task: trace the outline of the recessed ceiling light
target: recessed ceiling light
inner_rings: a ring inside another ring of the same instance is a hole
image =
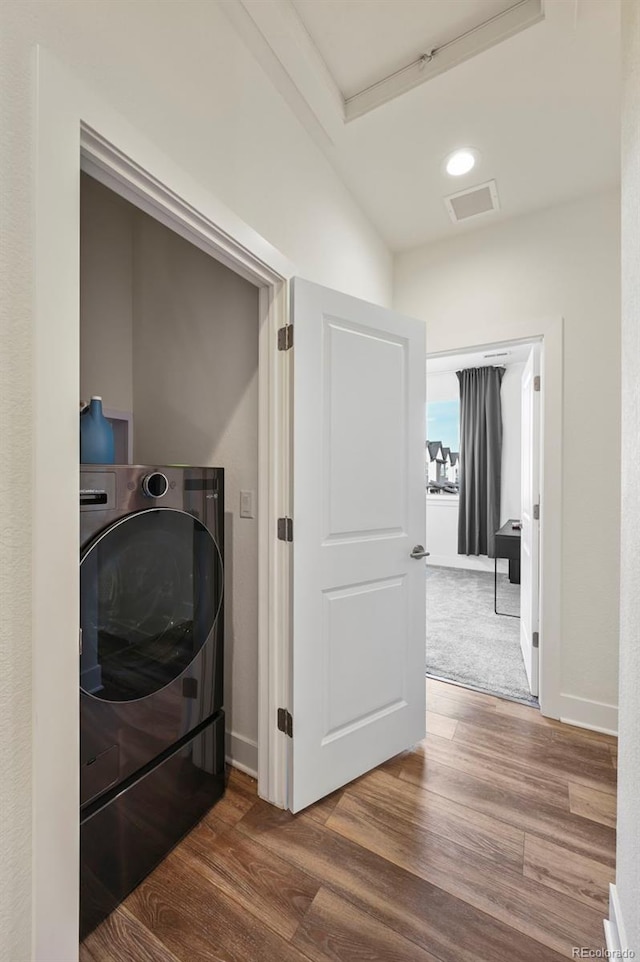
[[[460,176],[465,174],[472,170],[476,163],[477,157],[477,152],[470,148],[463,148],[455,151],[448,156],[446,162],[446,170],[449,175],[454,176]]]

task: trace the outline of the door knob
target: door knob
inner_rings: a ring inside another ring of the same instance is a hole
[[[410,557],[415,560],[418,560],[429,556],[430,552],[426,551],[422,545],[418,544],[413,549],[411,552]]]

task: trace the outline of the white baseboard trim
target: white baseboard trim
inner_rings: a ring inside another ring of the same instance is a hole
[[[629,955],[630,947],[627,940],[625,928],[622,916],[616,886],[610,883],[609,919],[604,921],[605,936],[607,949],[611,954],[611,958],[633,958],[633,956]]]
[[[560,696],[560,711],[559,715],[562,722],[587,729],[612,735],[617,735],[618,729],[618,710],[617,706],[593,700],[585,699],[563,693]]]
[[[467,556],[437,555],[431,554],[427,561],[427,565],[479,571],[494,572],[494,560],[483,556]],[[508,573],[508,562],[503,559],[498,559],[498,573]]]
[[[258,742],[232,731],[226,731],[226,760],[228,764],[257,779],[258,763]]]

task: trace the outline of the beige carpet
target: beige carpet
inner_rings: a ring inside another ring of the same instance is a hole
[[[426,656],[427,674],[447,679],[530,704],[538,704],[529,691],[519,643],[520,619],[495,615],[493,608],[494,573],[427,565],[427,633]],[[510,583],[506,574],[498,574],[498,610],[519,614],[520,588]]]

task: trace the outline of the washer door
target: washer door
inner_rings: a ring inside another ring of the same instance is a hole
[[[204,525],[187,513],[172,509],[152,509],[127,516],[106,530],[89,546],[81,560],[80,571],[82,650],[80,669],[80,688],[90,696],[110,702],[131,701],[145,697],[165,687],[185,671],[208,639],[221,608],[223,585],[222,559],[215,541]]]

